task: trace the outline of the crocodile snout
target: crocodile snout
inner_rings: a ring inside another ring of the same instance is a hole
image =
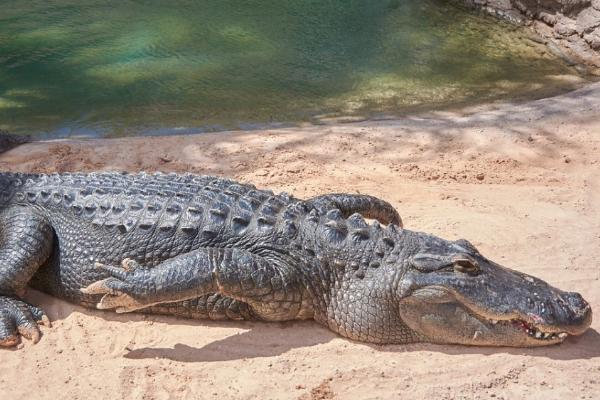
[[[576,335],[582,334],[591,324],[592,320],[592,312],[590,304],[578,293],[574,292],[566,292],[564,298],[570,308],[571,316],[568,327],[566,327],[569,334]]]

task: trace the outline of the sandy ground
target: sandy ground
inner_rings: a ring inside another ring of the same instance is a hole
[[[468,238],[493,260],[542,278],[563,289],[580,291],[596,310],[600,310],[600,83],[570,94],[529,103],[432,114],[398,120],[192,136],[32,143],[0,155],[0,169],[18,171],[163,170],[222,175],[303,197],[335,191],[368,193],[387,199],[399,209],[407,228],[431,232],[450,239]],[[600,317],[586,334],[555,347],[534,349],[484,348],[422,344],[399,346],[374,346],[348,341],[311,322],[285,323],[219,323],[137,315],[120,315],[84,309],[33,291],[27,297],[44,308],[54,323],[37,346],[27,342],[18,350],[0,351],[0,399],[37,398],[112,399],[249,399],[294,398],[306,399],[459,398],[597,399],[600,394]]]

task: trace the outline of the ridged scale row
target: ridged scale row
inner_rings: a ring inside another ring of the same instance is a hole
[[[98,174],[13,175],[3,190],[2,203],[14,202],[34,204],[44,209],[59,209],[79,218],[84,218],[97,228],[115,229],[124,234],[134,229],[170,231],[178,230],[190,234],[196,234],[200,230],[205,236],[216,235],[227,225],[236,233],[242,232],[254,222],[257,229],[272,228],[278,221],[278,215],[292,200],[288,194],[275,195],[270,191],[258,190],[252,185],[243,185],[227,179],[190,175],[166,174],[147,174],[127,175],[115,173],[96,173]]]

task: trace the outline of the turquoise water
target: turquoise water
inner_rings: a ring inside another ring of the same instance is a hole
[[[576,72],[548,53],[544,47],[527,38],[523,31],[436,1],[406,0],[343,0],[154,1],[100,0],[42,1],[3,0],[0,15],[0,128],[14,132],[53,136],[111,136],[193,132],[283,124],[316,123],[337,118],[366,118],[448,106],[453,104],[534,95],[542,90],[567,88],[577,79]]]

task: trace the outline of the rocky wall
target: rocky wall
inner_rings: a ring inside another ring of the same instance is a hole
[[[600,75],[600,0],[450,0],[456,3],[462,3],[516,23],[525,24],[531,27],[548,46],[555,53],[571,63],[585,65],[590,73]]]

